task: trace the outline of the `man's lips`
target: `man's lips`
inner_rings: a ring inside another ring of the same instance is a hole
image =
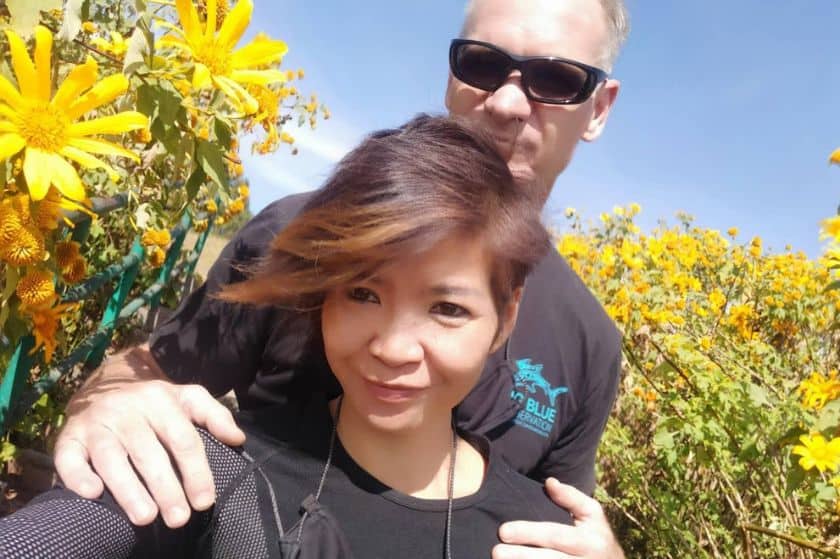
[[[394,383],[384,383],[368,379],[364,379],[364,383],[372,395],[377,399],[390,402],[398,402],[416,398],[426,387],[420,387]]]

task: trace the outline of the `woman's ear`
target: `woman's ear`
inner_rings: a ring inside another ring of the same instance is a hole
[[[490,353],[494,353],[506,342],[512,331],[515,325],[523,291],[523,287],[519,287],[513,293],[509,301],[505,306],[500,315],[500,322],[496,337],[491,348]]]

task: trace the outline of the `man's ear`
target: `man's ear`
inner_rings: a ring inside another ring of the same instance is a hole
[[[514,292],[510,300],[506,305],[499,318],[500,322],[496,337],[491,348],[490,353],[494,353],[506,342],[515,326],[523,291],[523,287],[519,287]]]
[[[620,81],[613,79],[607,79],[602,86],[598,88],[594,95],[594,111],[591,119],[586,129],[581,137],[584,141],[591,142],[596,140],[602,133],[611,109],[616,101],[620,88]]]

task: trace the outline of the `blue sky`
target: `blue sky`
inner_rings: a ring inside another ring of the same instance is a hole
[[[546,209],[547,222],[563,224],[562,210],[570,205],[592,219],[616,205],[637,202],[644,208],[639,223],[645,230],[683,210],[693,215],[700,226],[722,229],[738,225],[743,240],[758,234],[777,252],[789,244],[814,256],[819,253],[818,221],[832,213],[840,202],[840,169],[827,166],[828,153],[840,145],[840,3],[835,0],[758,0],[679,2],[628,0],[633,30],[613,73],[624,86],[603,137],[594,144],[581,144],[570,167],[559,177]],[[245,168],[252,187],[252,211],[287,193],[317,188],[341,155],[369,131],[400,124],[418,112],[442,112],[448,42],[459,33],[464,1],[426,0],[422,2],[309,0],[302,2],[257,0],[249,35],[261,30],[290,44],[284,67],[306,69],[306,78],[297,85],[304,92],[315,92],[330,108],[333,116],[313,133],[291,127],[289,131],[298,138],[300,154],[292,157],[285,148],[270,156],[245,156]]]

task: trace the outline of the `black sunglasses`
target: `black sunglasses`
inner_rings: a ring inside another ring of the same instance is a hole
[[[541,103],[554,104],[578,104],[584,102],[591,96],[597,85],[608,78],[608,74],[601,69],[572,60],[557,57],[543,56],[528,57],[512,55],[492,44],[480,41],[464,39],[454,39],[450,44],[449,58],[451,72],[456,78],[470,86],[489,92],[495,91],[505,83],[513,70],[520,70],[522,88],[527,98]]]

